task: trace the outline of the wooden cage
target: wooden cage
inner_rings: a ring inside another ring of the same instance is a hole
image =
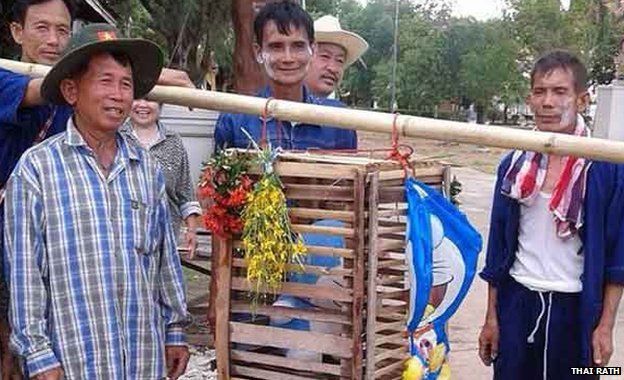
[[[213,239],[213,279],[211,287],[218,379],[263,379],[286,380],[311,379],[400,379],[407,353],[406,316],[408,308],[407,268],[404,261],[406,208],[403,184],[404,170],[394,162],[363,157],[298,154],[282,154],[275,168],[285,187],[293,230],[308,237],[332,237],[341,243],[337,246],[307,244],[308,254],[320,258],[330,258],[339,264],[331,267],[306,263],[302,269],[305,274],[317,276],[314,283],[285,281],[277,295],[269,297],[266,303],[252,307],[249,296],[250,286],[246,279],[245,264],[239,240]],[[415,161],[414,166],[416,179],[449,193],[449,167],[438,163]],[[280,300],[287,295],[302,301],[302,305],[284,305]],[[306,332],[275,321],[308,324]],[[298,265],[292,265],[293,274],[301,271]],[[323,224],[320,220],[334,222]]]

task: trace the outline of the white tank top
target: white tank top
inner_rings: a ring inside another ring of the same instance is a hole
[[[521,205],[518,244],[515,261],[510,270],[510,275],[518,282],[530,289],[536,291],[552,291],[570,293],[580,292],[582,288],[581,276],[583,272],[584,258],[582,251],[582,243],[577,233],[567,240],[559,238],[556,231],[556,226],[552,212],[548,210],[551,195],[540,192],[531,206]]]

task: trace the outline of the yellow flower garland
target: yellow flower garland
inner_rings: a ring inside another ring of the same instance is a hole
[[[253,303],[257,303],[258,299],[266,292],[277,292],[283,282],[288,263],[301,263],[301,258],[308,252],[300,235],[294,234],[291,230],[285,196],[282,190],[282,185],[277,175],[268,169],[247,197],[246,205],[242,213],[242,219],[244,223],[242,238],[242,244],[247,265],[247,279],[252,285]]]

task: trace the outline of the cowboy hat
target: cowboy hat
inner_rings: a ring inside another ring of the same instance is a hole
[[[324,43],[329,43],[337,45],[345,49],[346,55],[345,67],[349,66],[362,56],[369,47],[368,43],[359,35],[342,29],[339,20],[333,16],[327,15],[322,17],[321,17],[314,22],[315,38],[317,44]]]
[[[68,78],[83,66],[93,55],[101,52],[120,53],[125,54],[129,59],[132,66],[135,98],[143,97],[153,88],[159,77],[163,63],[163,54],[158,45],[150,41],[142,39],[120,38],[120,33],[116,28],[108,24],[98,23],[86,25],[74,34],[60,59],[52,68],[45,77],[41,87],[41,93],[44,99],[54,104],[67,104],[60,90],[60,82],[64,79]]]

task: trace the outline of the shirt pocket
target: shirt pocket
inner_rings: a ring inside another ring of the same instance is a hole
[[[156,209],[154,206],[148,204],[135,201],[132,201],[132,212],[134,224],[134,234],[133,238],[134,250],[137,254],[146,255],[152,255],[155,248],[155,242],[157,242],[155,217]]]

